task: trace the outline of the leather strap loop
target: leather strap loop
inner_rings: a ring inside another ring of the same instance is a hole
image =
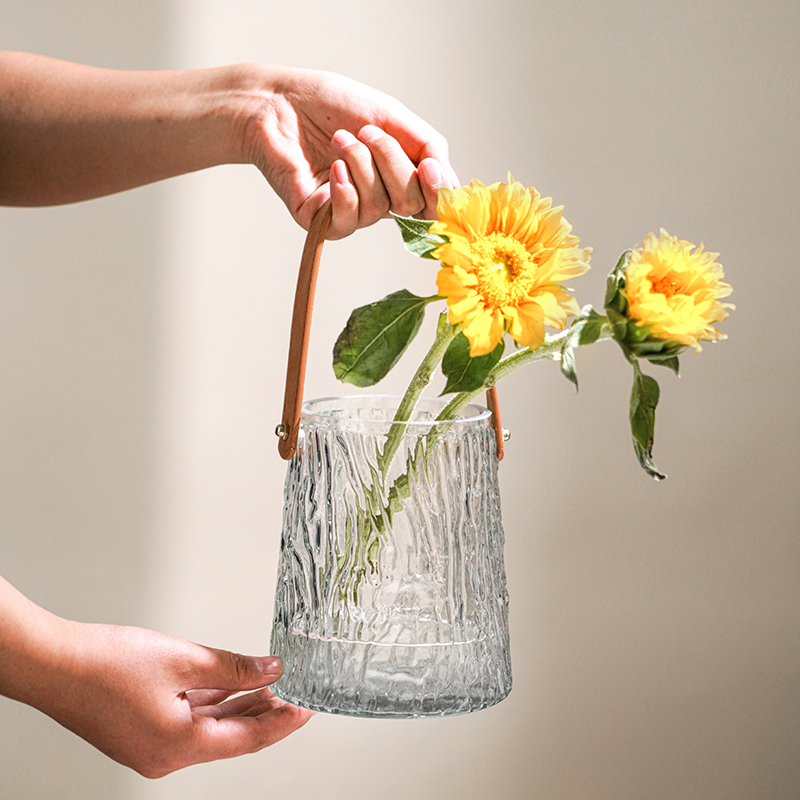
[[[279,437],[279,453],[283,459],[290,460],[296,450],[311,324],[316,283],[324,240],[332,218],[332,207],[329,199],[315,215],[308,232],[303,251],[298,276],[291,327],[282,421],[276,430]]]
[[[275,430],[279,438],[278,450],[283,459],[290,460],[296,451],[301,410],[314,299],[318,272],[325,237],[332,218],[331,200],[328,200],[317,212],[308,231],[301,259],[296,289],[291,327],[282,421]],[[487,391],[487,406],[492,412],[492,422],[495,433],[498,460],[502,460],[504,452],[504,440],[500,420],[496,386]]]
[[[495,435],[496,445],[496,450],[498,461],[502,461],[504,454],[505,435],[502,428],[499,407],[497,387],[493,385],[486,393],[487,408],[491,411],[492,415],[491,420]]]

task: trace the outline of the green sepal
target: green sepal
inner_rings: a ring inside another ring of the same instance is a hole
[[[336,377],[341,381],[361,387],[371,386],[380,381],[397,362],[417,333],[424,317],[425,305],[440,298],[436,296],[424,298],[414,295],[406,290],[400,290],[378,301],[355,309],[351,314],[333,349],[333,366]]]
[[[449,241],[446,237],[430,233],[429,229],[436,220],[422,220],[391,214],[400,229],[404,244],[407,250],[418,257],[434,259],[433,251]]]
[[[629,307],[628,300],[624,293],[626,282],[626,273],[628,264],[632,255],[632,250],[626,250],[621,256],[613,270],[609,274],[607,278],[604,305],[606,312],[615,312],[614,317],[627,320]]]
[[[449,345],[442,360],[442,372],[447,378],[447,383],[442,394],[476,391],[482,387],[490,371],[499,361],[503,354],[505,346],[503,340],[488,354],[470,358],[469,351],[470,347],[468,338],[460,331]]]
[[[655,412],[659,399],[660,390],[657,381],[648,375],[642,373],[638,363],[633,360],[634,378],[630,401],[630,423],[634,449],[640,464],[647,473],[656,480],[663,480],[667,477],[658,470],[652,459],[652,451],[654,442],[655,422]]]
[[[672,356],[662,359],[650,359],[652,363],[658,364],[666,367],[672,370],[676,376],[680,377],[680,371],[679,360],[677,356]]]
[[[671,339],[651,336],[653,325],[638,324],[630,315],[629,302],[626,293],[627,266],[633,251],[629,250],[624,252],[607,279],[607,286],[604,304],[608,319],[611,324],[613,337],[619,344],[629,359],[632,357],[645,359],[656,365],[666,366],[678,375],[679,371],[678,355],[686,349],[686,345]]]

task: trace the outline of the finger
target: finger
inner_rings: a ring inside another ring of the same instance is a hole
[[[425,207],[417,216],[424,219],[437,219],[437,212],[438,190],[442,188],[449,188],[441,164],[433,158],[429,158],[422,161],[418,168],[418,178],[425,200]]]
[[[389,195],[391,211],[402,216],[411,216],[420,212],[425,207],[425,199],[419,184],[416,167],[403,150],[398,142],[375,125],[366,125],[359,132],[358,137],[360,141],[366,144],[378,169],[382,182]]]
[[[326,239],[333,240],[343,238],[353,233],[359,226],[359,196],[350,179],[345,161],[338,160],[331,166],[330,181],[330,195],[332,203],[332,219],[326,235]]]
[[[435,147],[427,146],[423,148],[421,162],[426,159],[432,158],[440,164],[443,175],[445,188],[455,188],[461,185],[457,175],[449,160],[448,148],[445,141],[443,147]]]
[[[200,716],[195,719],[195,730],[197,737],[194,754],[198,761],[208,761],[239,756],[248,753],[254,753],[281,740],[301,727],[315,714],[311,711],[280,701],[280,705],[275,705],[256,717],[246,716],[226,717],[219,720]]]
[[[268,696],[263,696],[260,702],[255,704],[241,714],[241,716],[258,717],[276,708],[282,707],[287,702],[276,696],[271,694]]]
[[[276,696],[267,689],[262,689],[233,697],[222,702],[193,707],[193,713],[203,716],[218,719],[246,714],[254,709],[265,708],[265,704]]]
[[[389,197],[369,148],[348,131],[340,130],[333,135],[331,142],[335,153],[346,163],[348,173],[358,195],[358,212],[359,218],[358,227],[365,227],[376,222],[389,211]]]
[[[454,188],[460,185],[459,180],[449,160],[449,148],[446,140],[437,133],[434,132],[421,148],[417,160],[418,164],[431,157],[438,162],[441,167],[446,188]]]
[[[186,692],[186,699],[192,709],[216,705],[224,701],[234,693],[230,690],[192,690]]]
[[[398,141],[401,147],[413,163],[418,165],[427,158],[433,158],[441,165],[447,188],[452,188],[460,185],[458,178],[450,162],[449,147],[446,139],[427,123],[407,110],[401,115],[389,116],[379,123],[382,130]]]
[[[280,659],[272,656],[264,657],[252,657],[226,651],[198,646],[198,650],[190,667],[188,679],[190,683],[188,689],[211,690],[246,691],[263,687],[275,681],[282,673],[282,664]]]

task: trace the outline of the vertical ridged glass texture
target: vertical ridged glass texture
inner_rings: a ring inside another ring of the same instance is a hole
[[[403,425],[402,440],[384,481],[378,456],[383,450],[399,399],[379,396],[316,399],[304,405],[297,451],[288,468],[271,652],[283,658],[284,674],[272,688],[282,699],[320,711],[370,717],[418,717],[457,714],[489,707],[504,698],[511,688],[507,597],[495,441],[488,410],[470,405],[450,426],[431,422],[445,405],[439,400],[422,400],[412,421]]]

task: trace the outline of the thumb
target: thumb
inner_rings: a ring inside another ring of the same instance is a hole
[[[202,648],[204,652],[194,665],[194,689],[222,689],[230,691],[243,691],[255,689],[274,683],[281,675],[283,667],[281,659],[275,656],[259,657],[247,656],[227,651],[210,648]]]

